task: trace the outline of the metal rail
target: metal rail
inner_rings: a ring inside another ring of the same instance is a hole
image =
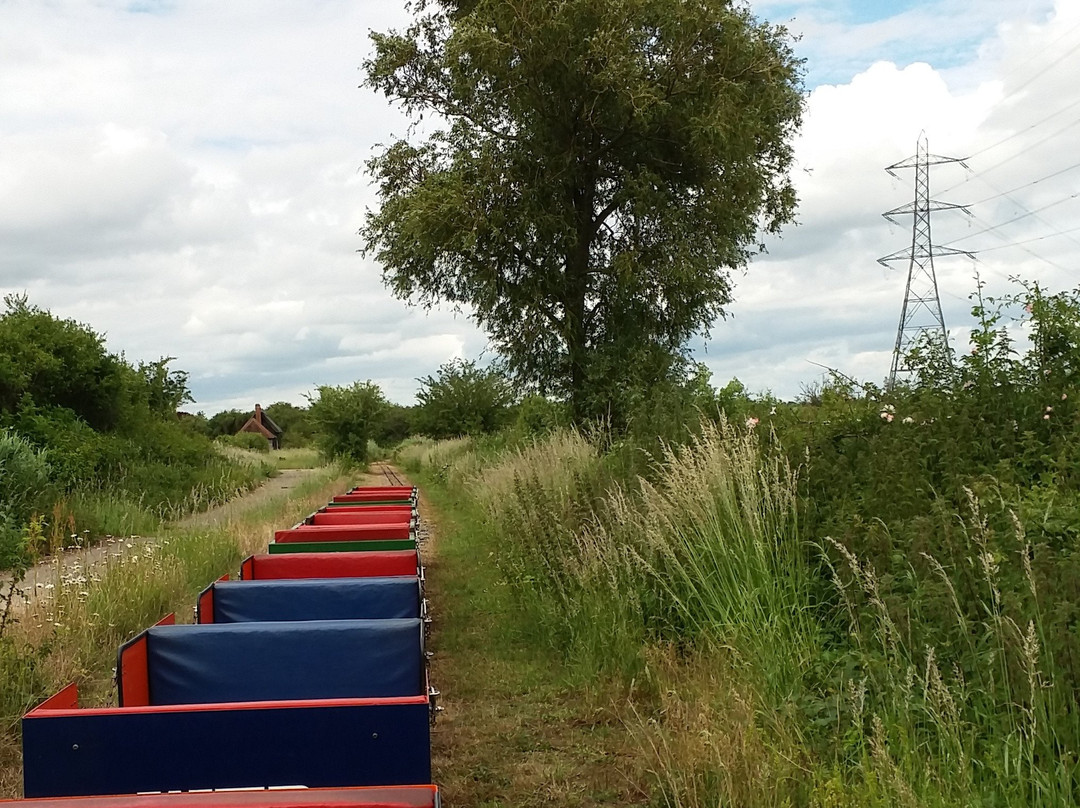
[[[396,472],[386,463],[380,463],[381,472],[387,479],[389,484],[395,486],[401,486],[405,484]]]

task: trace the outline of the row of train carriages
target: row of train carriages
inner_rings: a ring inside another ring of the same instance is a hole
[[[38,808],[59,803],[74,808],[435,808],[441,803],[431,776],[430,736],[438,693],[428,682],[427,617],[423,570],[417,545],[418,519],[416,489],[404,486],[359,487],[339,496],[296,526],[277,531],[266,552],[243,560],[237,581],[225,577],[209,585],[199,596],[193,624],[177,625],[172,614],[128,641],[117,651],[117,707],[80,708],[73,684],[27,713],[23,720],[24,798],[3,808]]]

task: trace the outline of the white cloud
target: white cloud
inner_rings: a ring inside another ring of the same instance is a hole
[[[798,226],[787,230],[738,282],[731,320],[718,323],[702,355],[720,384],[735,375],[750,387],[790,396],[820,375],[811,361],[878,383],[888,374],[908,269],[902,261],[887,271],[875,263],[878,257],[909,247],[910,225],[889,225],[879,214],[912,201],[913,179],[910,169],[894,181],[882,169],[913,154],[919,131],[926,130],[931,152],[969,158],[971,173],[954,164],[931,169],[932,197],[970,206],[973,218],[949,211],[933,214],[934,243],[979,251],[979,262],[954,258],[935,261],[944,315],[954,343],[962,348],[972,324],[969,299],[977,270],[992,296],[1019,291],[1007,278],[1018,275],[1056,290],[1074,286],[1080,234],[1053,235],[1074,227],[1080,204],[1073,195],[1078,171],[1050,176],[1076,163],[1080,144],[1080,95],[1073,85],[1080,68],[1080,30],[1077,3],[1061,3],[1048,22],[1039,14],[1001,24],[973,61],[951,70],[937,70],[926,64],[873,63],[843,84],[820,86],[809,94],[805,124],[796,148],[800,167],[795,176],[801,200]],[[1024,215],[1045,205],[1053,206],[1034,216]],[[1040,237],[1024,246],[1005,246]]]
[[[199,407],[208,411],[280,400],[298,401],[319,385],[374,378],[394,400],[410,401],[420,378],[454,357],[476,357],[488,342],[461,314],[408,308],[382,288],[379,267],[358,255],[358,228],[375,196],[360,168],[375,144],[405,132],[405,121],[380,97],[359,88],[368,30],[401,27],[408,21],[401,5],[372,0],[280,0],[271,9],[256,0],[189,0],[181,4],[146,4],[142,14],[115,0],[7,0],[0,13],[0,291],[28,291],[31,301],[107,333],[110,348],[140,360],[175,355],[175,366],[189,371]],[[821,372],[812,361],[873,380],[886,374],[903,291],[903,272],[882,270],[875,258],[903,247],[910,235],[880,219],[880,212],[910,200],[910,179],[894,182],[880,169],[911,154],[922,128],[935,152],[971,155],[972,179],[956,167],[934,170],[934,187],[973,207],[974,223],[944,213],[933,221],[938,242],[966,236],[979,249],[1067,228],[1078,216],[1077,202],[1060,202],[1074,187],[1080,171],[981,202],[1074,163],[1079,125],[1046,137],[1080,118],[1080,106],[1038,123],[1076,99],[1078,3],[1040,1],[1021,6],[1009,0],[913,2],[883,21],[835,1],[755,4],[762,14],[792,15],[813,75],[831,82],[810,92],[806,123],[797,147],[800,220],[737,280],[733,317],[717,324],[702,356],[721,383],[732,376],[789,397]],[[1080,235],[1028,244],[985,254],[979,269],[1001,289],[1003,276],[1018,272],[1058,287],[1071,283]],[[938,264],[947,322],[963,335],[972,284],[969,261]],[[979,229],[1055,202],[1042,213],[980,237]]]

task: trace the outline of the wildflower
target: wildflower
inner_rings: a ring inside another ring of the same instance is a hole
[[[1067,400],[1067,393],[1065,393],[1063,392],[1061,396],[1061,400]]]
[[[890,404],[886,404],[882,405],[883,412],[895,413],[895,406]]]
[[[1051,416],[1048,413],[1043,415],[1043,419],[1046,420],[1050,420]]]
[[[1050,413],[1053,411],[1053,407],[1051,406],[1046,406],[1045,411],[1045,412]]]
[[[755,417],[751,416],[746,421],[746,426],[748,430],[753,430],[759,423],[759,419]]]
[[[776,415],[777,411],[776,406],[772,406],[769,413],[771,415]]]
[[[1033,314],[1033,309],[1032,305],[1029,303],[1024,306],[1024,311],[1029,314]]]
[[[903,423],[906,424],[910,424],[914,423],[914,421],[913,417],[909,416],[908,416],[903,419]]]
[[[895,419],[893,413],[884,410],[880,412],[880,417],[887,422],[891,422]]]

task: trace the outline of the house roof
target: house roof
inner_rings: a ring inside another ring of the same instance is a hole
[[[262,423],[265,427],[279,437],[283,432],[283,431],[270,417],[265,411],[260,409],[259,414],[261,415]]]
[[[244,423],[238,432],[256,432],[261,434],[268,439],[280,438],[284,431],[264,412],[260,405],[256,404],[255,410],[250,418]]]

